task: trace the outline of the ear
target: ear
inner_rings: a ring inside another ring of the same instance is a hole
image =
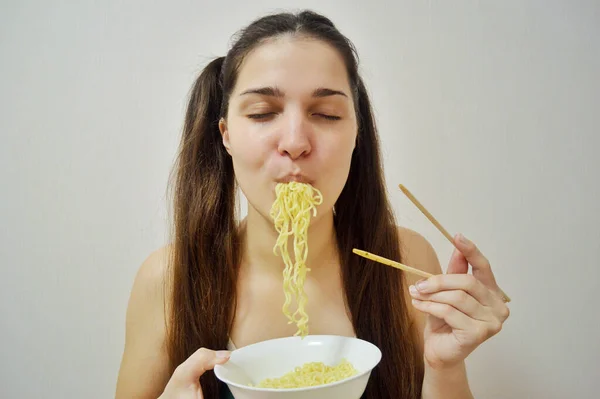
[[[227,126],[227,123],[223,117],[219,121],[219,129],[222,137],[222,141],[224,146],[229,154],[231,155],[230,147],[229,134]]]

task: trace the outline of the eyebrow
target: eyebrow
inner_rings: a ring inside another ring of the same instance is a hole
[[[277,87],[263,87],[259,88],[249,89],[240,94],[240,96],[251,94],[255,94],[280,98],[284,97],[285,93]],[[321,98],[339,95],[347,98],[348,97],[343,91],[326,88],[317,88],[312,92],[312,97],[317,98]]]

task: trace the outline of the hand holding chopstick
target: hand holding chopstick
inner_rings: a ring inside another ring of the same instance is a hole
[[[413,308],[428,316],[423,331],[423,353],[425,360],[425,366],[432,370],[448,369],[461,364],[470,353],[486,340],[499,333],[510,312],[505,303],[511,301],[497,285],[489,262],[476,245],[461,235],[452,237],[415,197],[401,184],[400,188],[408,197],[456,248],[450,259],[446,273],[432,275],[423,271],[380,256],[356,248],[351,251],[366,258],[425,278],[408,287]],[[474,274],[468,274],[470,264]]]
[[[423,352],[426,366],[431,370],[439,370],[451,368],[462,363],[466,357],[482,343],[499,332],[510,313],[506,303],[511,301],[498,286],[488,261],[475,244],[460,235],[453,238],[404,186],[400,185],[401,189],[422,212],[456,248],[449,262],[446,273],[433,275],[389,259],[358,249],[352,249],[354,253],[366,258],[426,278],[410,285],[409,290],[413,307],[428,316],[423,331]],[[471,264],[473,273],[467,273]]]

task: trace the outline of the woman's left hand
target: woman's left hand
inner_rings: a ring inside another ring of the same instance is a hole
[[[413,299],[413,306],[428,315],[424,333],[424,358],[428,366],[437,369],[451,367],[461,362],[482,343],[499,332],[509,315],[509,310],[503,300],[501,291],[496,282],[488,261],[475,245],[461,235],[457,235],[454,240],[457,247],[452,256],[446,274],[437,275],[421,281],[410,287],[410,293]],[[468,264],[472,266],[473,274],[468,274]]]

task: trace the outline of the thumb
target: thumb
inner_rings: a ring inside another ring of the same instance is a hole
[[[469,265],[467,260],[463,254],[459,250],[455,249],[451,257],[447,270],[446,274],[464,274],[468,273]]]
[[[204,348],[200,348],[193,354],[174,371],[174,376],[178,382],[185,384],[195,383],[206,371],[211,370],[218,364],[222,364],[228,361],[230,356],[230,351],[214,351]]]

